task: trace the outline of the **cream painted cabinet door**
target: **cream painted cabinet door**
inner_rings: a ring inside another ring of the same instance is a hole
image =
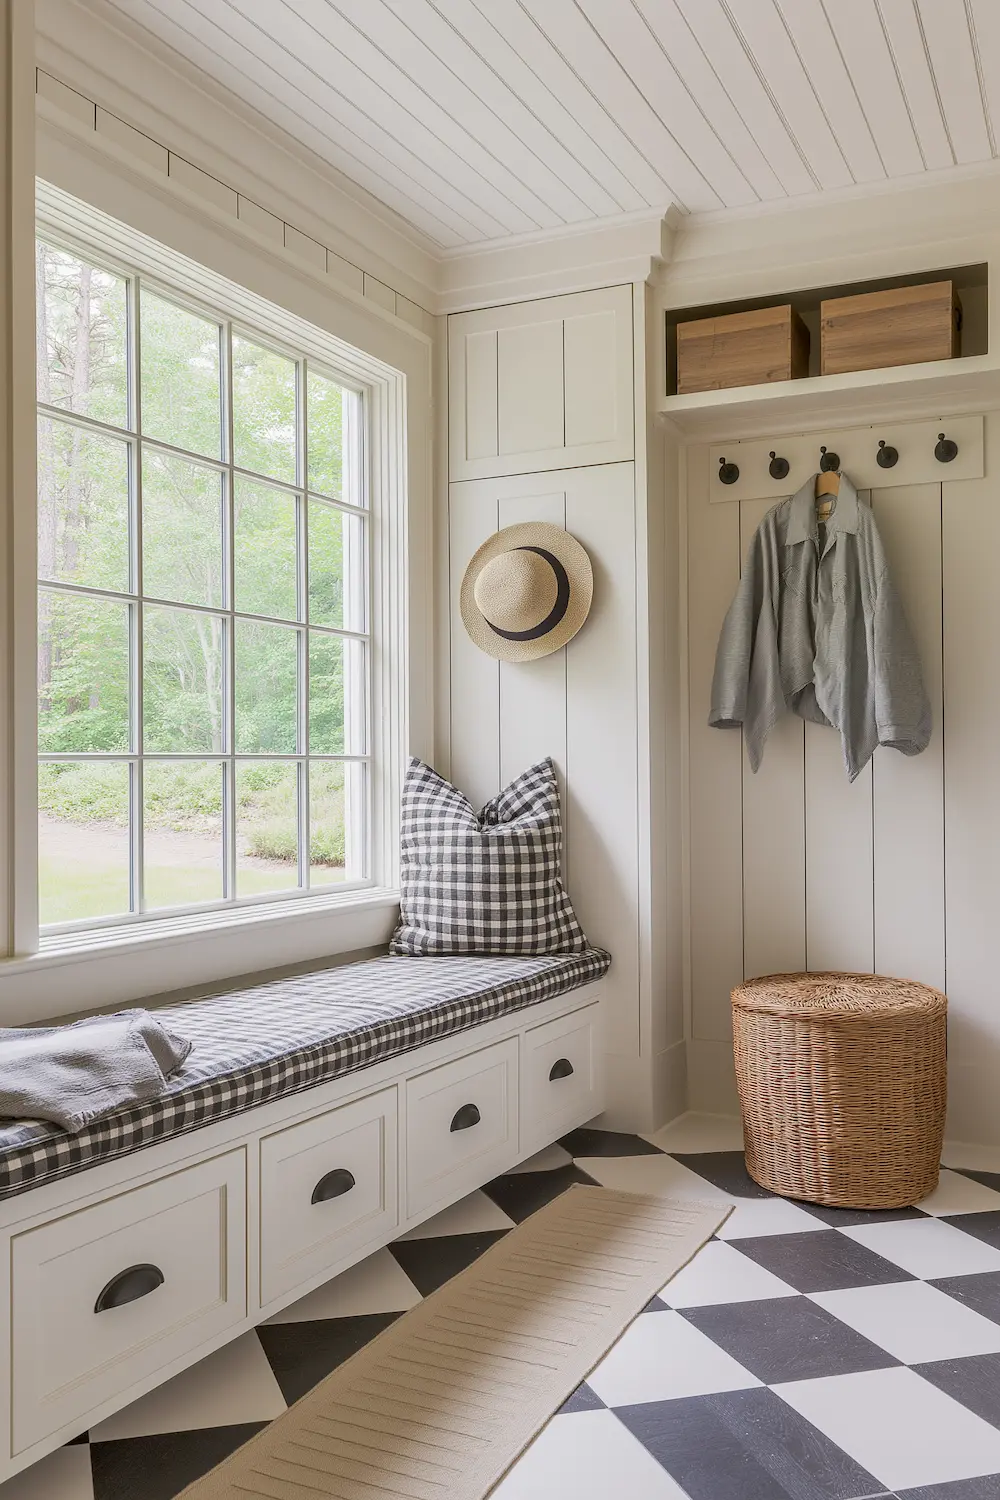
[[[634,457],[632,286],[628,285],[453,315],[449,319],[449,380],[450,478],[454,481],[627,460]]]

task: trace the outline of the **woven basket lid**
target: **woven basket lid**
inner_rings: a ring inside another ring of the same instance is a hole
[[[947,997],[940,992],[916,982],[875,975],[838,972],[772,974],[752,979],[732,991],[733,1007],[779,1015],[809,1017],[893,1014],[936,1016],[946,1013]]]

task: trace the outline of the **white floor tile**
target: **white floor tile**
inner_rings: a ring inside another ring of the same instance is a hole
[[[575,1159],[579,1168],[604,1186],[624,1191],[654,1194],[682,1199],[724,1204],[733,1202],[732,1197],[667,1155],[644,1155],[632,1157],[596,1157]]]
[[[662,1288],[661,1297],[673,1307],[693,1307],[799,1295],[795,1289],[733,1247],[721,1241],[711,1241]]]
[[[287,1407],[256,1334],[252,1330],[90,1430],[92,1442],[269,1420],[281,1414]]]
[[[607,1500],[610,1495],[628,1496],[628,1500],[686,1500],[684,1492],[612,1412],[601,1410],[560,1415],[554,1418],[492,1493],[492,1500],[571,1500]]]
[[[381,1249],[267,1320],[271,1324],[313,1321],[381,1313],[406,1311],[422,1300],[419,1292],[387,1249]]]
[[[424,1239],[438,1236],[468,1234],[511,1228],[514,1222],[483,1193],[477,1190],[455,1204],[400,1237],[404,1240]]]
[[[552,1170],[572,1164],[573,1158],[571,1154],[558,1144],[553,1144],[544,1148],[540,1151],[509,1171],[508,1175],[548,1170]]]
[[[761,1386],[762,1382],[737,1363],[734,1359],[675,1311],[642,1314],[587,1379],[587,1383],[608,1406],[622,1406]]]
[[[913,1281],[815,1293],[811,1299],[906,1365],[1000,1352],[1000,1327],[943,1292],[920,1281]]]
[[[744,1146],[742,1124],[739,1117],[690,1112],[668,1123],[656,1132],[642,1137],[666,1152],[691,1153],[738,1150],[742,1152]]]
[[[1000,1472],[1000,1432],[907,1368],[898,1368],[782,1384],[772,1387],[793,1408],[835,1442],[888,1488],[902,1490]]]
[[[940,1219],[923,1218],[844,1228],[842,1232],[913,1275],[926,1280],[1000,1270],[1000,1251]]]
[[[0,1486],[0,1500],[94,1500],[89,1449],[86,1443],[60,1449]]]
[[[934,1192],[920,1202],[919,1207],[923,1212],[936,1216],[1000,1210],[1000,1193],[981,1183],[949,1170],[942,1170],[938,1186]]]
[[[780,1198],[766,1199],[732,1199],[736,1206],[733,1212],[717,1232],[720,1239],[735,1240],[759,1236],[827,1230],[829,1225],[795,1204]]]

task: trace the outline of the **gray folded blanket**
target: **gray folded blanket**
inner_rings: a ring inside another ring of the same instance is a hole
[[[169,1032],[144,1010],[138,1009],[82,1019],[64,1026],[45,1028],[0,1028],[0,1117],[51,1121],[69,1131],[79,1131],[95,1119],[127,1105],[155,1097],[164,1092],[166,1078],[184,1064],[193,1044]]]

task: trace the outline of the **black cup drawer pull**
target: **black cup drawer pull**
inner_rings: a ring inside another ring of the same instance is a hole
[[[313,1190],[310,1203],[315,1204],[331,1200],[341,1196],[353,1189],[356,1184],[356,1180],[353,1174],[346,1168],[336,1168],[324,1175],[317,1183]]]
[[[145,1263],[132,1266],[120,1272],[107,1283],[100,1293],[95,1303],[94,1312],[98,1313],[130,1303],[147,1295],[163,1284],[165,1279],[162,1271],[156,1265]]]
[[[574,1074],[574,1069],[572,1063],[566,1058],[559,1058],[551,1067],[549,1075],[549,1081],[555,1081],[566,1078]]]
[[[481,1122],[481,1115],[477,1106],[473,1103],[462,1105],[451,1120],[450,1131],[454,1132],[471,1128]]]

